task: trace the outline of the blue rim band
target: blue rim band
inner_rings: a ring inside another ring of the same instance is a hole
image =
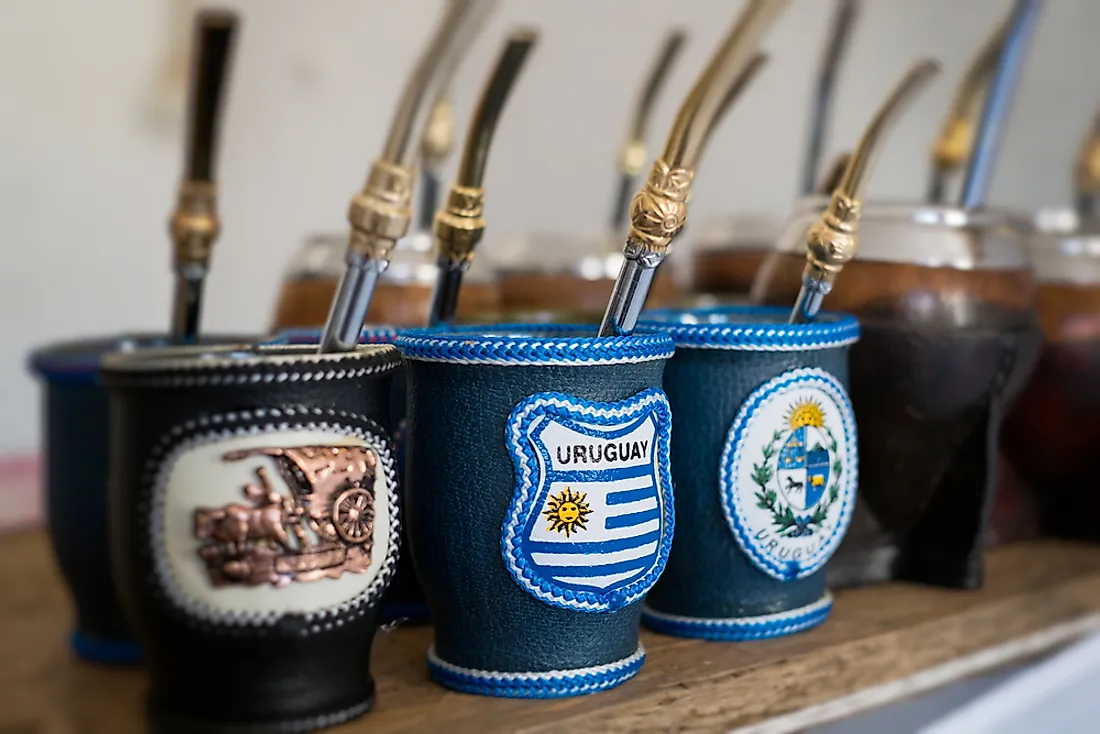
[[[140,645],[135,642],[128,642],[110,641],[88,636],[78,630],[74,630],[70,639],[71,646],[75,654],[80,658],[90,662],[109,665],[127,666],[138,665],[144,660],[144,654]]]
[[[568,670],[522,673],[488,671],[465,668],[448,663],[437,656],[433,645],[428,654],[428,666],[431,677],[442,686],[466,693],[498,697],[538,699],[561,698],[588,694],[615,687],[635,676],[645,660],[645,649],[640,643],[637,650],[626,658],[609,664]]]
[[[674,351],[673,339],[662,333],[600,338],[593,336],[569,336],[578,333],[594,334],[596,328],[590,325],[548,324],[502,324],[452,327],[444,331],[431,329],[411,330],[399,334],[395,343],[408,360],[465,364],[516,366],[565,365],[590,366],[645,362],[670,358]]]
[[[751,617],[712,619],[688,617],[658,612],[648,607],[643,607],[642,622],[655,632],[672,636],[719,641],[745,641],[767,639],[789,635],[810,629],[819,625],[827,619],[833,607],[833,597],[829,592],[819,600],[802,608],[771,614]]]
[[[753,351],[805,351],[840,347],[853,344],[860,339],[860,324],[854,316],[831,312],[821,312],[813,323],[805,324],[788,324],[789,309],[778,307],[756,307],[729,306],[710,308],[681,310],[675,309],[663,309],[644,312],[638,332],[651,333],[668,333],[677,347]]]

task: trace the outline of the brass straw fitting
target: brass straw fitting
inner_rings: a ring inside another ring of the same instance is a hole
[[[352,198],[347,218],[351,226],[349,241],[349,250],[368,257],[388,260],[396,242],[407,234],[412,220],[411,199],[415,177],[412,169],[380,159],[373,162],[365,188]]]
[[[662,158],[657,158],[654,163],[645,185],[633,198],[630,205],[630,223],[629,240],[648,251],[664,255],[668,250],[673,239],[686,224],[687,208],[694,172],[687,168],[673,168]]]
[[[440,164],[450,153],[453,148],[455,140],[454,131],[453,107],[449,99],[444,98],[437,101],[431,111],[426,128],[421,141],[421,153],[427,166],[434,167]]]
[[[175,259],[178,266],[198,263],[204,266],[208,264],[213,245],[220,232],[220,221],[217,214],[216,202],[217,198],[217,187],[214,182],[185,180],[179,186],[176,208],[170,220],[170,231],[175,247]]]
[[[636,176],[643,170],[646,159],[646,149],[644,140],[637,138],[631,138],[624,143],[619,152],[619,169],[622,174],[632,176]]]
[[[969,155],[973,137],[973,124],[971,120],[963,118],[951,118],[946,123],[940,137],[936,140],[933,150],[933,155],[936,165],[946,171],[951,171],[956,169],[964,163]]]
[[[445,259],[454,267],[466,268],[472,260],[476,246],[482,239],[486,225],[483,215],[484,192],[482,188],[461,186],[456,184],[451,187],[446,205],[437,212],[434,224],[434,232],[438,245],[440,258]]]
[[[807,233],[807,262],[805,274],[814,280],[825,283],[832,283],[846,264],[855,257],[858,247],[858,236],[857,232],[861,206],[861,202],[838,191],[833,193],[829,203],[821,218],[811,226]]]
[[[1090,195],[1100,191],[1100,113],[1097,113],[1092,125],[1080,148],[1075,167],[1075,179],[1076,189],[1079,194]]]

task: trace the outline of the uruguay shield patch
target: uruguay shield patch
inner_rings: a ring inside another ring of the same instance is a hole
[[[519,586],[544,602],[569,609],[594,612],[614,611],[637,600],[651,588],[663,570],[671,544],[674,516],[670,461],[671,414],[663,391],[651,388],[619,403],[596,403],[557,393],[541,393],[525,399],[512,411],[505,437],[515,468],[515,492],[502,530],[502,551],[506,565]]]

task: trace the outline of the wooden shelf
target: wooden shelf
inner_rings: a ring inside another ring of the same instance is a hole
[[[404,628],[380,634],[372,662],[378,691],[375,710],[356,722],[331,730],[340,734],[395,732],[570,732],[725,731],[771,719],[768,731],[786,731],[772,718],[807,709],[802,726],[827,714],[828,702],[847,697],[856,708],[903,696],[931,680],[940,683],[1051,649],[1100,626],[1100,546],[1043,541],[995,550],[988,555],[986,585],[975,593],[897,584],[839,592],[832,617],[816,630],[782,639],[747,643],[708,643],[642,633],[649,656],[639,676],[616,689],[593,695],[553,701],[499,700],[449,692],[429,682],[423,660],[432,633],[427,628]],[[86,734],[143,732],[144,674],[139,670],[110,670],[73,661],[66,644],[70,613],[43,531],[25,531],[0,537],[0,732],[60,732]],[[951,668],[960,659],[971,663]]]

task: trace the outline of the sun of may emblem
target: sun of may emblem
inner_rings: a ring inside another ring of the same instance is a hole
[[[569,487],[566,487],[556,495],[551,495],[547,502],[547,508],[543,513],[549,521],[547,529],[569,537],[573,533],[586,529],[586,517],[592,511],[586,501],[586,493],[572,491]]]

